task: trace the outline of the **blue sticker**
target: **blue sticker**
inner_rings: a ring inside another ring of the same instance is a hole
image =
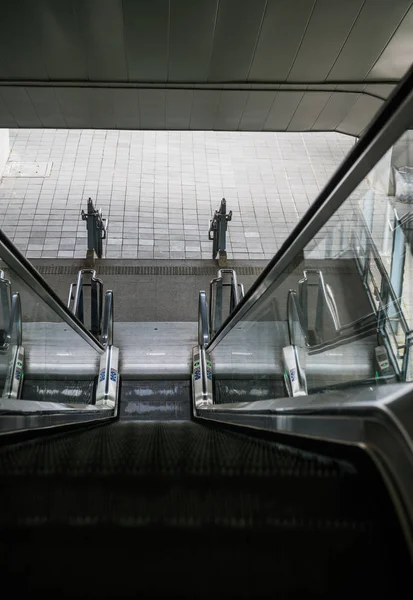
[[[103,382],[105,379],[105,372],[103,369],[100,373],[99,378],[99,382]]]
[[[296,379],[296,369],[291,369],[290,372],[290,377],[292,384]]]
[[[111,368],[110,375],[110,381],[116,383],[117,379],[117,371],[115,369]]]

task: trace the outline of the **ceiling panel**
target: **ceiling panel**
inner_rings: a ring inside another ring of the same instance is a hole
[[[305,93],[294,114],[288,126],[288,131],[303,131],[311,129],[331,96],[331,92],[309,92]]]
[[[328,101],[322,110],[312,128],[313,130],[322,131],[330,131],[335,129],[344,119],[360,95],[353,93],[332,93]]]
[[[140,123],[142,129],[165,129],[166,105],[166,91],[163,89],[140,89],[138,92],[139,99]]]
[[[302,99],[304,92],[300,91],[295,92],[278,92],[275,97],[270,111],[265,122],[263,129],[271,131],[285,131],[299,104]]]
[[[14,2],[1,2],[0,35],[0,79],[48,80],[48,74],[44,66],[40,34],[41,30],[39,20],[39,14],[35,2],[28,0],[15,0]]]
[[[1,93],[2,97],[10,112],[14,117],[17,123],[18,127],[41,127],[42,124],[36,113],[30,98],[23,87],[9,87],[7,88],[2,88]]]
[[[249,81],[281,81],[286,79],[298,49],[314,4],[316,0],[294,0],[269,0],[267,7],[251,69],[249,75]]]
[[[53,0],[36,0],[36,5],[38,9],[39,31],[44,61],[49,78],[53,80],[87,80],[88,76],[87,70],[86,49],[80,34],[79,24],[74,9],[72,0],[61,0],[57,2]]]
[[[379,108],[382,106],[383,102],[370,96],[364,95],[360,95],[345,117],[336,128],[338,130],[353,135],[359,135],[365,128],[371,120]]]
[[[402,77],[413,62],[413,6],[408,12],[393,37],[372,69],[367,78],[368,80],[372,79],[389,78],[390,73],[392,79],[398,79]]]
[[[87,88],[77,88],[63,87],[61,88],[56,88],[55,90],[57,98],[63,112],[68,127],[78,129],[91,127],[91,123],[89,109],[88,92]]]
[[[166,97],[166,128],[169,129],[185,130],[189,129],[191,117],[191,110],[193,98],[193,90],[168,90]]]
[[[12,128],[18,127],[18,123],[6,104],[2,97],[2,90],[0,90],[0,127],[5,128],[11,127]]]
[[[261,130],[268,115],[277,92],[261,91],[253,91],[248,94],[247,102],[243,112],[240,124],[240,129],[245,130],[257,131]]]
[[[245,107],[248,96],[248,91],[239,92],[237,91],[229,91],[227,90],[222,92],[215,120],[214,129],[221,130],[237,130]]]
[[[203,81],[207,80],[213,40],[213,35],[218,5],[218,0],[205,0],[201,2],[194,2],[194,0],[174,0],[171,4],[169,44],[168,79],[182,82]]]
[[[40,87],[27,87],[26,91],[33,105],[35,111],[43,127],[58,128],[66,128],[67,126],[60,107],[54,90],[50,88]]]
[[[318,0],[312,14],[300,48],[288,77],[288,81],[302,82],[311,81],[324,81],[331,69],[338,55],[363,4],[363,0]]]
[[[234,81],[245,80],[248,76],[249,71],[260,29],[265,7],[265,0],[256,0],[252,2],[248,0],[220,0],[214,37],[214,41],[208,81]]]
[[[82,38],[82,44],[85,49],[88,79],[92,81],[127,81],[126,59],[124,43],[122,10],[120,1],[82,0],[73,0],[74,9],[78,20]]]
[[[391,93],[395,89],[396,85],[394,84],[369,84],[364,87],[364,91],[367,93],[374,94],[381,97],[381,98],[386,99]]]
[[[140,127],[139,102],[138,91],[137,89],[112,89],[113,95],[114,118],[116,124],[116,128],[135,129],[139,129]]]
[[[398,0],[386,1],[368,0],[364,5],[348,38],[328,76],[329,80],[349,80],[363,80],[367,75],[394,33],[403,17],[411,4],[411,0]]]
[[[88,90],[88,97],[91,128],[98,128],[100,123],[104,120],[107,124],[107,129],[114,129],[116,126],[115,113],[113,103],[113,90],[107,89],[92,88]]]
[[[214,127],[216,117],[221,96],[221,91],[215,90],[194,90],[193,96],[190,125],[190,129],[196,130],[205,129],[213,129]]]
[[[134,81],[166,81],[167,73],[168,40],[169,24],[169,0],[122,0],[124,29],[129,80]]]

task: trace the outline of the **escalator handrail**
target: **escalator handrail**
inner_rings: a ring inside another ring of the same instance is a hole
[[[70,327],[92,347],[96,351],[100,353],[104,353],[104,348],[72,312],[68,309],[64,303],[28,260],[24,256],[8,238],[3,231],[0,231],[0,256],[4,262],[30,288]]]
[[[113,323],[114,319],[113,298],[113,290],[107,290],[105,296],[105,303],[103,319],[102,334],[102,343],[104,347],[113,346]]]
[[[341,164],[270,262],[235,308],[234,312],[226,319],[209,344],[208,348],[211,352],[227,334],[266,292],[288,266],[296,264],[297,256],[301,262],[303,249],[354,190],[385,153],[411,125],[411,116],[413,112],[413,65],[375,116],[355,146]]]
[[[20,295],[18,292],[14,292],[12,296],[12,300],[10,313],[9,320],[9,324],[7,336],[7,342],[6,346],[11,346],[14,336],[17,347],[22,345],[22,316]]]
[[[288,295],[287,316],[290,344],[294,346],[300,346],[295,338],[294,329],[294,324],[298,323],[305,345],[305,351],[310,355],[320,354],[328,350],[339,347],[364,338],[372,334],[377,332],[378,328],[377,316],[372,313],[341,327],[338,331],[339,335],[324,342],[317,344],[310,344],[308,337],[304,330],[302,323],[301,310],[297,298],[297,292],[294,290],[290,290]],[[294,321],[292,313],[294,307],[299,320]]]

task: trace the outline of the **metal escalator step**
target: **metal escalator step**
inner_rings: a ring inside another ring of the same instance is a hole
[[[56,435],[0,448],[0,572],[3,581],[12,581],[15,589],[26,588],[36,592],[59,593],[59,597],[103,597],[209,597],[218,589],[220,597],[327,597],[346,598],[355,587],[380,594],[403,580],[408,559],[383,488],[379,486],[377,477],[361,472],[348,462],[239,434],[189,422],[122,422],[68,435]],[[105,574],[91,577],[106,565]]]
[[[119,411],[121,420],[191,420],[191,383],[189,379],[184,380],[143,380],[139,381],[127,380],[122,380],[121,393],[121,399]]]
[[[25,378],[23,386],[22,399],[27,400],[75,404],[89,404],[93,403],[94,397],[94,390],[95,384],[94,380],[80,380],[76,381],[72,380],[35,379]]]

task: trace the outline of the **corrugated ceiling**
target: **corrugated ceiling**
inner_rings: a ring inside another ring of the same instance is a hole
[[[27,127],[195,129],[209,129],[282,131],[335,130],[357,135],[363,130],[388,94],[413,61],[413,3],[409,0],[38,0],[7,0],[1,4],[0,40],[0,127]]]

